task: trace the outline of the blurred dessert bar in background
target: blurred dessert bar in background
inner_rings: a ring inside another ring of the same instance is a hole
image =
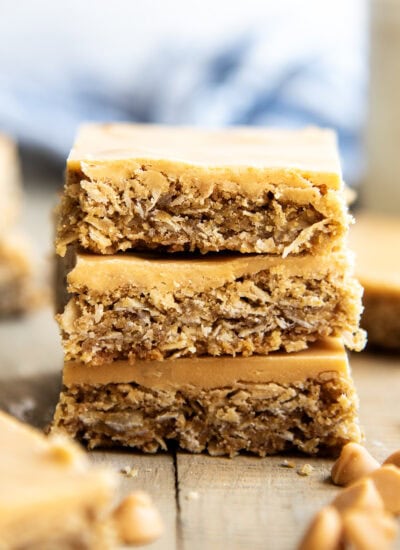
[[[34,292],[32,288],[32,267],[30,259],[30,251],[28,250],[26,241],[23,236],[19,235],[8,235],[0,239],[0,317],[8,315],[22,313],[28,310],[34,305],[35,299]]]
[[[63,549],[84,548],[88,549],[111,548],[107,544],[107,521],[112,503],[117,480],[111,471],[92,466],[87,456],[74,443],[62,438],[47,438],[37,431],[0,411],[1,452],[0,457],[0,547],[6,549]]]
[[[16,227],[20,216],[22,193],[20,182],[20,173],[16,146],[10,139],[0,134],[0,191],[1,195],[0,206],[0,316],[20,313],[30,309],[36,300],[32,287],[32,267],[29,249],[26,239]]]
[[[364,289],[364,311],[361,322],[362,326],[368,333],[368,343],[377,347],[400,350],[400,219],[361,211],[356,213],[356,222],[350,232],[350,246],[356,251],[356,274]]]

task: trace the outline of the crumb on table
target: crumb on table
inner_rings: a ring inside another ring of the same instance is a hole
[[[303,476],[308,476],[312,473],[314,469],[312,465],[307,463],[306,463],[297,470],[298,475]]]
[[[293,461],[284,459],[280,464],[281,467],[292,469],[296,467],[296,463]]]
[[[128,466],[125,466],[119,471],[127,477],[132,478],[134,478],[138,476],[138,470],[139,469]]]

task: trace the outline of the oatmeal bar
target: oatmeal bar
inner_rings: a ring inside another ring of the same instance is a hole
[[[7,315],[22,313],[34,306],[35,298],[35,293],[32,287],[32,268],[28,250],[24,239],[20,236],[13,235],[6,238],[0,238],[0,317]]]
[[[356,215],[356,223],[350,233],[350,242],[356,253],[356,274],[364,288],[364,311],[361,322],[363,327],[368,331],[368,343],[384,348],[400,350],[400,219],[385,217],[365,212]]]
[[[287,450],[298,450],[311,454],[336,452],[347,442],[361,440],[357,417],[357,399],[343,345],[337,339],[327,339],[307,350],[293,354],[279,353],[262,356],[227,358],[184,358],[168,361],[137,361],[133,364],[123,360],[91,368],[80,362],[67,362],[64,367],[64,387],[55,415],[53,429],[62,431],[85,442],[90,447],[123,445],[137,448],[150,453],[167,449],[168,441],[176,442],[183,449],[195,453],[207,451],[212,455],[234,455],[243,450],[263,456]]]
[[[59,209],[56,245],[57,254],[64,255],[68,245],[74,244],[94,253],[111,254],[133,248],[162,249],[169,252],[186,251],[210,252],[227,250],[245,253],[265,253],[283,256],[302,253],[315,254],[341,246],[347,230],[348,220],[335,136],[332,131],[313,128],[301,130],[284,130],[241,127],[222,130],[127,124],[90,124],[82,126],[67,162],[65,190]]]
[[[266,255],[220,255],[177,258],[135,254],[100,256],[77,253],[75,266],[67,276],[67,290],[72,295],[63,312],[56,317],[61,329],[66,360],[77,360],[91,365],[108,363],[114,360],[157,360],[191,356],[211,355],[264,354],[280,349],[291,352],[306,348],[308,343],[324,336],[343,336],[349,347],[359,349],[364,345],[364,334],[358,327],[361,305],[361,286],[352,276],[348,256],[342,255],[289,257],[285,259]]]
[[[62,438],[47,438],[35,430],[0,412],[1,451],[0,456],[0,548],[10,550],[24,549],[35,550],[104,549],[108,547],[104,521],[109,511],[115,483],[114,475],[102,469],[91,467],[88,458],[74,443]]]

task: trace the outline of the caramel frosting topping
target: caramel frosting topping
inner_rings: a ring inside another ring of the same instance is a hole
[[[394,293],[400,297],[400,257],[399,253],[400,233],[400,218],[392,218],[366,213],[356,214],[356,222],[350,232],[350,244],[356,254],[356,273],[362,285],[370,291]]]
[[[322,276],[332,270],[342,273],[351,267],[351,255],[343,254],[332,254],[324,256],[290,256],[286,258],[258,254],[254,255],[220,255],[184,258],[165,256],[161,257],[150,254],[126,253],[122,255],[104,256],[77,253],[75,265],[67,277],[70,291],[84,287],[96,292],[110,292],[126,285],[134,285],[149,291],[156,289],[162,293],[177,291],[181,289],[198,293],[210,289],[216,288],[245,276],[252,275],[264,270],[272,270],[278,274],[305,277]]]
[[[90,366],[77,362],[65,362],[62,380],[66,386],[85,384],[136,383],[143,386],[160,389],[177,389],[186,385],[207,389],[226,387],[234,387],[241,384],[260,384],[273,382],[279,384],[300,382],[310,378],[315,378],[324,373],[335,373],[345,378],[349,376],[349,367],[346,353],[340,340],[331,338],[312,345],[309,349],[294,353],[277,352],[266,356],[238,357],[215,357],[183,358],[161,361],[147,361],[139,360],[133,363],[126,361],[116,361],[100,366]]]
[[[228,169],[242,180],[243,185],[247,185],[245,179],[254,179],[255,173],[251,170],[262,171],[265,181],[281,180],[275,183],[289,182],[304,186],[323,185],[336,190],[342,185],[340,167],[335,135],[331,130],[312,128],[293,130],[237,127],[220,130],[209,130],[197,128],[119,123],[117,124],[86,124],[81,127],[67,162],[68,169],[82,169],[86,174],[97,165],[98,169],[91,173],[99,178],[118,174],[122,177],[126,176],[126,168],[133,169],[142,166],[165,173],[177,174],[186,172],[188,167],[197,167],[203,169]],[[112,165],[112,171],[108,170]]]

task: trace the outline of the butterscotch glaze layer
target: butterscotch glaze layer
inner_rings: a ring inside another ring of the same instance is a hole
[[[253,168],[266,170],[265,176],[293,182],[294,176],[291,169],[307,179],[311,177],[316,184],[321,183],[337,189],[341,184],[340,165],[336,147],[336,136],[331,130],[309,128],[302,130],[289,130],[241,127],[218,130],[207,130],[191,127],[176,127],[118,123],[116,124],[87,124],[82,126],[67,161],[67,167],[75,169],[84,165],[93,169],[97,165],[99,175],[120,176],[126,175],[128,166],[127,161],[140,165],[150,162],[164,172],[185,172],[187,166],[217,168]],[[255,183],[250,174],[243,174],[242,185],[250,189]],[[108,170],[112,165],[113,171]],[[309,184],[304,180],[303,185]]]
[[[204,253],[227,250],[245,253],[265,253],[283,256],[304,253],[315,254],[342,247],[349,223],[335,137],[332,131],[313,128],[301,130],[283,130],[259,128],[232,128],[221,130],[126,124],[94,124],[81,127],[67,163],[65,188],[58,211],[56,250],[63,257],[69,244],[75,244],[91,252],[109,254],[130,249],[156,249],[170,252],[197,251]]]
[[[74,266],[69,272],[67,278],[70,292],[85,288],[97,293],[108,293],[127,286],[134,286],[146,292],[156,290],[163,294],[180,291],[198,293],[221,287],[242,278],[251,276],[264,271],[272,271],[286,277],[296,276],[307,279],[314,275],[334,271],[351,274],[353,267],[353,256],[349,253],[343,253],[318,256],[298,256],[288,257],[283,262],[281,257],[264,255],[223,255],[178,257],[165,255],[131,253],[122,255],[104,256],[76,253]]]
[[[141,386],[155,389],[176,390],[183,386],[191,386],[208,390],[220,387],[234,387],[239,384],[259,384],[273,382],[280,384],[287,384],[304,381],[309,378],[316,378],[323,373],[336,373],[345,377],[349,375],[349,367],[346,353],[340,340],[331,338],[313,344],[308,350],[290,354],[277,352],[266,356],[240,357],[219,357],[183,358],[167,361],[146,361],[138,360],[133,363],[126,361],[116,361],[99,366],[91,366],[78,362],[65,362],[63,374],[63,383],[67,386],[84,384],[135,383]]]

